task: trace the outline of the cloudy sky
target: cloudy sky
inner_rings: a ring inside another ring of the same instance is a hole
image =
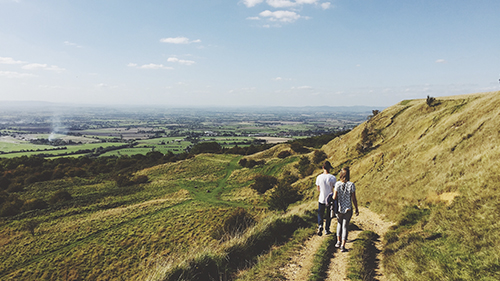
[[[402,100],[500,90],[500,1],[496,0],[185,0],[140,1],[120,0],[0,0],[0,101],[43,101],[85,104],[118,104],[184,106],[293,106],[346,105],[389,106]]]

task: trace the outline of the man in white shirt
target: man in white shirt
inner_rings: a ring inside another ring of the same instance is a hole
[[[321,236],[323,233],[323,220],[325,223],[325,234],[331,234],[330,229],[331,220],[331,216],[329,208],[327,208],[327,198],[329,194],[333,192],[333,188],[336,182],[336,177],[329,173],[332,168],[330,161],[326,161],[323,165],[323,173],[317,176],[316,181],[317,190],[319,191],[318,208],[318,229],[317,234]]]

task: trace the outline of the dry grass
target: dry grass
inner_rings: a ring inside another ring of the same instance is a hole
[[[408,101],[392,106],[347,134],[332,141],[323,147],[334,166],[350,165],[352,180],[356,183],[358,199],[362,205],[369,205],[371,209],[385,214],[392,220],[396,220],[404,213],[403,206],[416,206],[421,209],[430,208],[430,216],[424,216],[418,222],[399,228],[395,242],[387,244],[390,251],[387,261],[392,278],[400,280],[461,280],[499,278],[500,267],[498,251],[500,244],[489,237],[500,235],[500,227],[496,213],[500,213],[497,196],[500,181],[498,177],[500,153],[500,92],[438,98],[438,104],[429,108],[424,99]],[[362,130],[366,127],[372,132],[373,146],[369,151],[361,152],[355,148],[360,140]]]

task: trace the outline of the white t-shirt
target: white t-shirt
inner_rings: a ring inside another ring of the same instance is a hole
[[[320,192],[318,201],[322,204],[326,204],[326,200],[328,196],[332,191],[333,193],[333,188],[335,185],[336,181],[336,177],[331,174],[327,174],[321,173],[323,174],[318,175],[316,179],[316,185],[320,187],[319,188]]]
[[[351,194],[355,192],[355,187],[354,183],[351,182],[343,183],[341,181],[337,182],[336,182],[334,191],[337,191],[337,196],[339,204],[339,212],[344,214],[348,211],[346,210],[351,210],[353,209],[351,199]]]

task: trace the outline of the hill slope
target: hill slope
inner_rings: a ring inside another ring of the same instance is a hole
[[[443,279],[466,280],[473,278],[498,280],[500,276],[500,243],[496,241],[500,230],[499,162],[500,154],[500,92],[487,93],[440,98],[430,105],[424,100],[403,101],[385,110],[340,138],[333,140],[323,147],[334,167],[350,165],[352,180],[356,183],[358,199],[361,203],[399,222],[400,227],[395,229],[386,237],[385,264],[395,279],[419,280],[426,279],[439,280]]]

